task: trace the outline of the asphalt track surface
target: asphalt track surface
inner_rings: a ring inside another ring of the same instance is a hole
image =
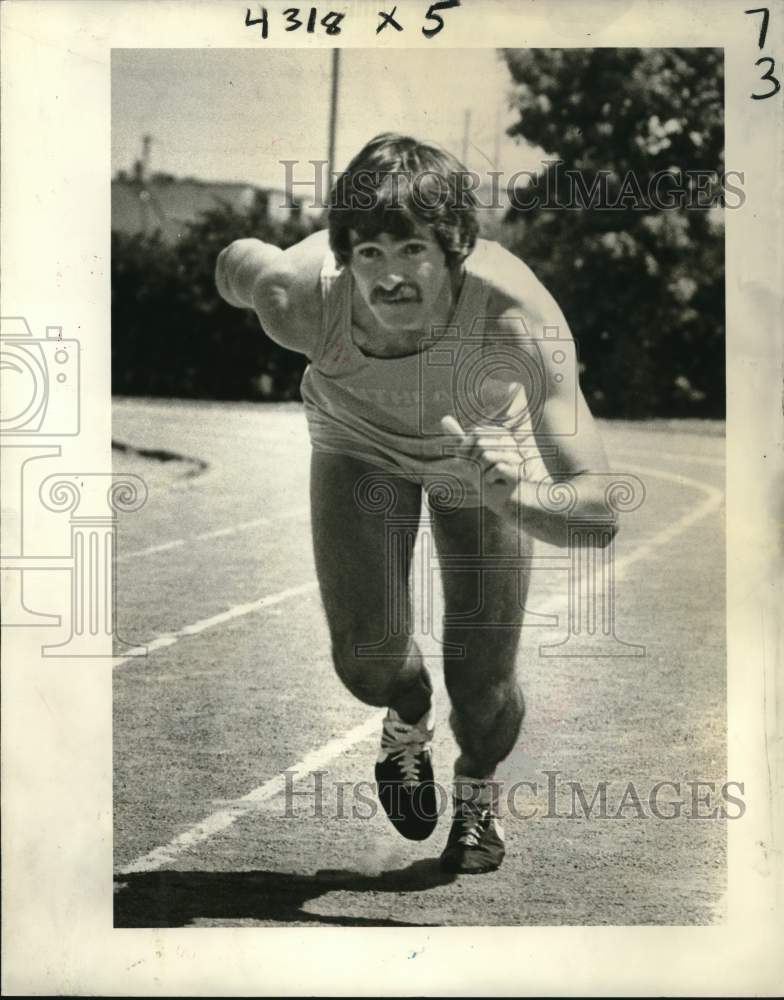
[[[646,487],[645,502],[625,517],[616,544],[616,635],[645,649],[645,656],[595,658],[542,655],[539,647],[567,637],[567,575],[557,568],[534,570],[518,664],[528,709],[518,747],[500,768],[508,857],[495,874],[457,877],[441,873],[436,862],[450,828],[446,796],[456,754],[438,660],[439,596],[420,641],[437,682],[434,760],[445,811],[433,836],[422,844],[401,840],[374,802],[371,785],[382,712],[353,700],[334,675],[311,555],[308,504],[308,445],[303,413],[297,404],[264,405],[115,400],[113,438],[131,449],[115,452],[115,470],[143,475],[150,495],[141,511],[121,518],[117,572],[118,630],[127,643],[114,667],[114,732],[115,926],[343,926],[708,924],[722,919],[726,879],[726,820],[710,817],[726,775],[724,440],[720,423],[601,424],[612,467],[637,475]],[[587,800],[606,782],[607,805],[585,817],[570,783],[578,783]],[[653,815],[649,793],[664,780],[656,800],[662,819]],[[537,554],[564,555],[541,544]]]

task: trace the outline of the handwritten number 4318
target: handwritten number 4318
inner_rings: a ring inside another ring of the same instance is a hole
[[[763,94],[752,93],[751,98],[755,100],[762,100],[772,97],[781,90],[781,83],[773,73],[775,66],[775,60],[769,56],[762,56],[755,62],[755,66],[767,64],[767,71],[760,77],[760,81],[769,81],[773,87]],[[762,19],[758,41],[758,46],[760,50],[764,48],[770,17],[768,8],[757,8],[744,11],[747,15],[762,14]]]
[[[345,18],[346,14],[330,11],[318,21],[317,8],[309,8],[307,23],[300,18],[301,8],[291,7],[282,11],[286,24],[285,31],[290,32],[296,30],[306,23],[306,33],[315,33],[318,24],[324,28],[327,35],[337,35],[341,33],[341,21]],[[460,6],[460,0],[436,0],[428,8],[424,20],[431,23],[426,27],[422,26],[422,34],[427,38],[432,38],[444,28],[444,21],[438,12]],[[246,9],[245,27],[259,25],[262,39],[266,39],[269,34],[269,19],[266,7],[261,6],[259,17],[252,17],[250,9]],[[393,7],[391,12],[378,11],[382,21],[377,33],[389,23],[399,31],[403,31],[402,26],[393,18],[398,7]]]
[[[319,22],[321,26],[325,28],[327,36],[340,34],[340,23],[346,14],[329,11]],[[250,9],[246,10],[245,27],[260,25],[262,38],[267,39],[269,30],[268,14],[266,7],[261,7],[260,16],[252,19]],[[300,12],[299,8],[292,7],[282,11],[287,23],[286,31],[293,31],[301,27],[304,23],[298,16]],[[306,30],[309,34],[315,32],[317,21],[317,8],[310,8]]]

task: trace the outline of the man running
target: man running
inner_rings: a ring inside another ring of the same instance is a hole
[[[572,338],[558,305],[524,263],[495,243],[478,239],[477,206],[466,170],[454,157],[433,145],[386,133],[368,142],[339,177],[329,198],[328,227],[285,251],[252,238],[235,241],[219,255],[216,284],[226,302],[255,310],[265,332],[283,346],[310,358],[301,386],[312,446],[311,503],[315,561],[336,672],[346,688],[366,704],[387,707],[376,770],[379,797],[392,823],[405,838],[424,839],[434,830],[438,814],[431,755],[434,724],[431,681],[413,633],[409,570],[425,491],[444,590],[443,662],[453,730],[460,752],[454,767],[453,823],[440,863],[446,871],[475,873],[497,869],[505,853],[493,780],[496,768],[515,746],[525,706],[515,671],[528,580],[524,565],[536,538],[559,545],[567,544],[565,504],[550,503],[551,489],[570,491],[572,517],[604,513],[603,492],[592,475],[608,469],[603,447],[577,382]]]

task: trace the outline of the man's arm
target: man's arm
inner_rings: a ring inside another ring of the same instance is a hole
[[[531,427],[550,478],[540,483],[521,478],[521,463],[509,460],[515,439],[498,435],[498,428],[477,428],[463,436],[462,454],[483,465],[487,503],[501,512],[519,519],[527,532],[551,544],[567,545],[566,517],[606,518],[608,513],[604,500],[608,465],[605,451],[593,418],[580,390],[572,335],[558,304],[525,264],[503,251],[504,261],[489,303],[493,331],[531,361],[527,367],[541,383],[528,388],[532,403],[535,396],[541,403],[531,415]],[[574,495],[575,503],[558,511],[551,492],[555,484],[569,484],[564,488]],[[459,429],[452,421],[444,429],[456,435]]]
[[[313,234],[285,251],[256,239],[236,240],[219,254],[216,265],[215,279],[219,294],[232,306],[254,309],[265,332],[281,346],[312,356],[320,332],[321,314],[320,275],[324,257],[328,249],[328,234],[324,231]]]
[[[556,396],[546,401],[534,435],[551,479],[537,482],[517,477],[508,509],[520,518],[525,529],[535,536],[550,543],[562,546],[567,544],[566,522],[568,517],[605,523],[610,513],[606,505],[605,494],[608,481],[605,475],[609,470],[603,446],[591,414],[578,386],[577,395],[576,427],[571,435],[570,428],[574,421],[575,399],[563,400]],[[573,504],[560,505],[558,501],[566,499],[554,484],[566,484],[574,499]],[[613,518],[608,525],[613,530],[598,534],[607,544],[617,531],[617,523]],[[554,445],[558,452],[553,455],[546,454]]]
[[[231,305],[240,308],[252,308],[254,284],[270,268],[283,252],[277,247],[257,239],[248,238],[234,241],[219,254],[216,264],[215,277],[217,290],[223,299]]]

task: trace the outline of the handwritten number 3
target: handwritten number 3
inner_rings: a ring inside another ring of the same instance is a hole
[[[751,94],[752,99],[758,100],[770,98],[780,91],[781,85],[779,81],[773,74],[775,63],[774,59],[770,57],[762,57],[755,62],[755,67],[767,62],[770,65],[764,75],[760,77],[761,81],[770,81],[773,85],[773,89],[763,94]]]

